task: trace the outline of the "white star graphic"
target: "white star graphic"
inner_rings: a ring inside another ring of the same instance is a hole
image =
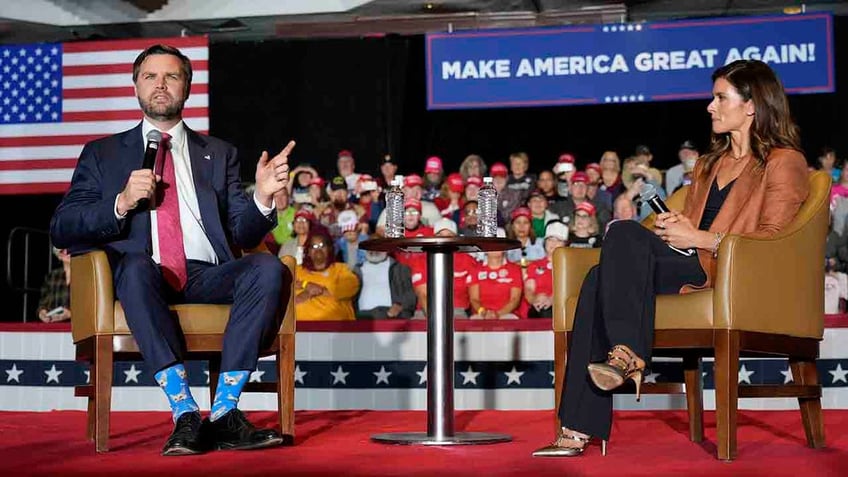
[[[515,366],[513,366],[511,371],[503,373],[507,376],[507,385],[514,383],[521,385],[521,377],[525,372],[521,372],[517,371]]]
[[[416,373],[419,377],[419,385],[423,384],[427,382],[427,377],[428,369],[426,364],[422,371],[416,372]]]
[[[791,368],[786,368],[788,369],[784,371],[780,371],[780,372],[784,377],[784,384],[787,384],[794,381],[794,379],[792,373]]]
[[[657,383],[656,378],[661,374],[652,372],[646,376],[645,375],[644,382],[647,383],[652,383],[656,384]]]
[[[329,373],[333,376],[333,385],[340,383],[346,385],[346,378],[350,373],[344,371],[340,364],[337,371]]]
[[[393,373],[385,370],[384,366],[381,365],[380,371],[371,373],[376,376],[376,384],[379,385],[382,381],[387,385],[389,385],[388,377]]]
[[[294,372],[294,378],[295,382],[302,384],[304,384],[304,380],[303,379],[308,372],[301,371],[299,365],[296,365],[296,368]]]
[[[19,377],[23,372],[23,370],[18,370],[14,362],[12,368],[5,371],[7,374],[7,383],[13,380],[18,383],[20,383]]]
[[[467,371],[459,373],[463,376],[463,386],[470,383],[476,386],[477,384],[477,378],[481,372],[475,372],[469,364]]]
[[[265,371],[259,371],[258,368],[255,371],[251,372],[249,380],[249,382],[257,382],[261,383],[262,381],[262,377],[265,373]]]
[[[833,376],[832,380],[832,384],[836,383],[837,381],[841,381],[848,384],[848,380],[846,380],[846,375],[848,375],[848,370],[843,370],[841,367],[841,363],[838,363],[836,368],[831,371],[827,371]]]
[[[45,370],[44,372],[47,376],[46,383],[50,383],[51,381],[55,381],[58,385],[59,381],[59,376],[64,372],[60,370],[57,370],[54,363],[54,365],[52,365],[50,370]]]
[[[754,373],[754,371],[748,371],[745,365],[742,364],[739,371],[738,376],[738,383],[746,382],[747,384],[751,384],[750,378]]]
[[[87,384],[90,383],[90,370],[85,370],[84,373],[86,376],[86,382]]]
[[[549,371],[550,376],[551,374],[552,380],[552,384],[555,384],[555,380],[556,376],[554,371]]]
[[[141,373],[141,371],[137,370],[133,364],[130,369],[123,372],[126,376],[125,383],[133,382],[138,383],[138,377]]]
[[[210,384],[210,372],[208,369],[203,371],[206,376],[206,383],[207,385]]]

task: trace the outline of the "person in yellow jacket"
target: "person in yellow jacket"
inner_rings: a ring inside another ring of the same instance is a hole
[[[297,321],[319,321],[354,320],[355,316],[352,301],[360,286],[359,279],[345,264],[335,262],[335,253],[332,239],[323,228],[315,228],[306,240],[303,264],[296,267],[296,293],[295,300]]]

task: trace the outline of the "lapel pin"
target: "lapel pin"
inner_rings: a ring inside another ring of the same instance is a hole
[[[204,159],[207,160],[211,160],[211,156],[207,154],[208,155],[204,155]]]

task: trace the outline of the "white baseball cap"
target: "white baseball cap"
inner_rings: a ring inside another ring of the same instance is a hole
[[[435,222],[434,227],[434,234],[438,234],[441,230],[450,230],[455,236],[458,232],[457,225],[453,220],[446,218],[441,218]]]

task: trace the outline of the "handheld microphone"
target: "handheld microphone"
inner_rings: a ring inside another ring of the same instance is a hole
[[[162,136],[161,132],[155,129],[148,132],[147,137],[147,142],[142,165],[142,169],[149,169],[154,170],[156,159]],[[145,198],[138,201],[137,208],[140,209],[144,209],[150,207],[150,200]]]
[[[161,132],[154,129],[147,133],[147,143],[143,160],[142,169],[149,169],[153,170],[155,166],[155,162],[162,136]]]
[[[666,204],[658,194],[654,185],[650,183],[646,182],[641,187],[639,196],[642,201],[647,202],[653,211],[657,214],[670,212]],[[680,249],[668,244],[670,248],[679,253],[686,256],[691,256],[695,253],[695,249]]]

